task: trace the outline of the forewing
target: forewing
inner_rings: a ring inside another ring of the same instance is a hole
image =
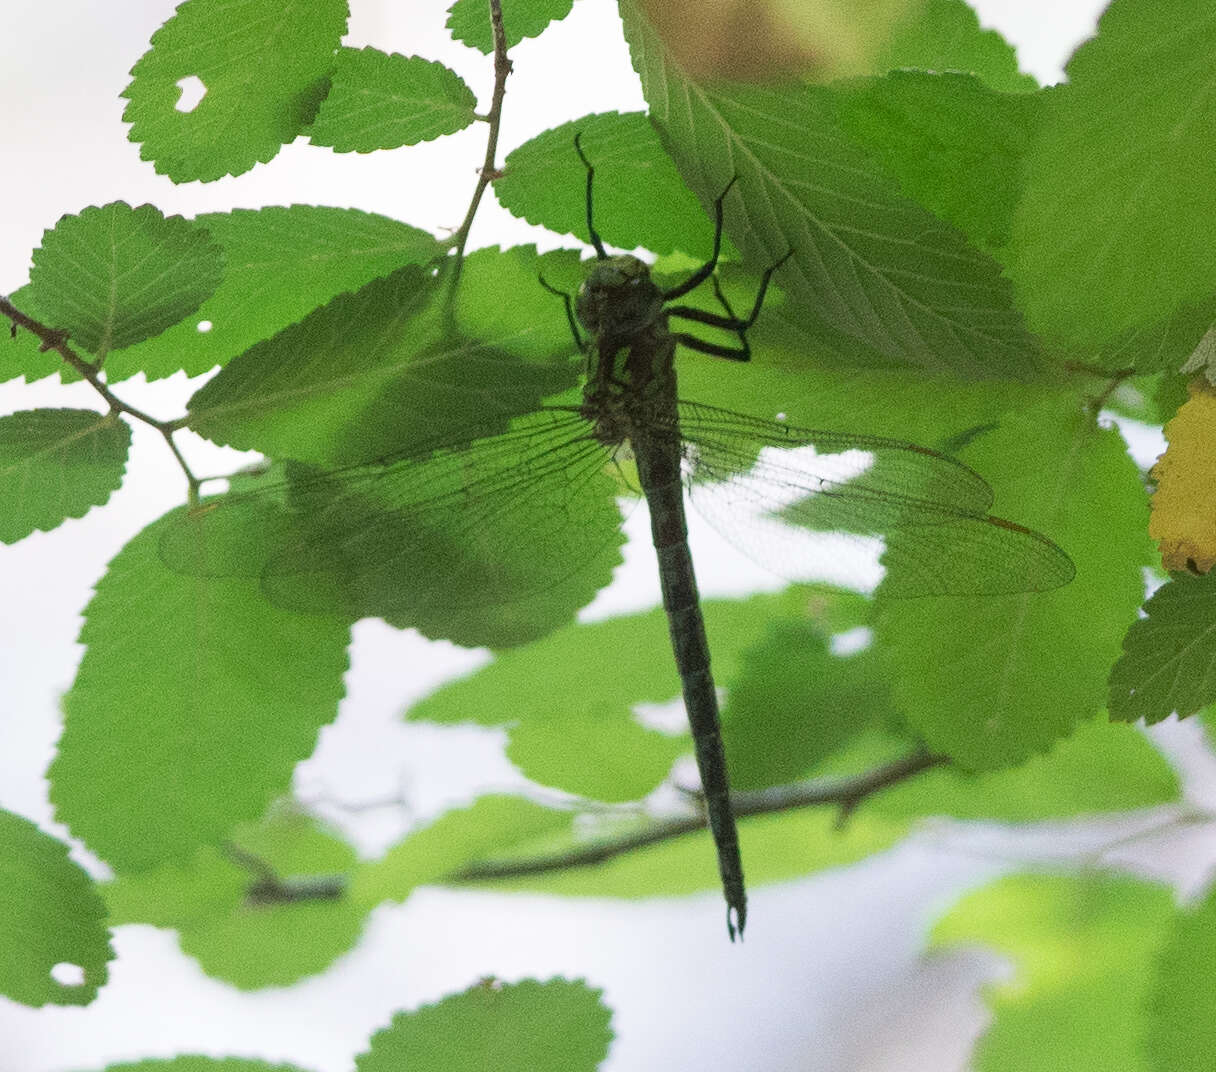
[[[1074,566],[1062,550],[1042,535],[988,514],[993,494],[985,481],[962,463],[938,452],[888,438],[817,431],[748,417],[694,404],[681,404],[681,425],[686,444],[686,478],[692,503],[729,539],[755,558],[782,575],[807,578],[805,535],[796,529],[835,534],[858,558],[880,538],[885,540],[883,595],[893,596],[992,594],[1046,590],[1068,583]]]
[[[275,605],[300,612],[337,612],[353,618],[377,616],[467,645],[505,646],[536,638],[567,619],[611,578],[621,540],[613,483],[604,472],[605,453],[575,412],[552,408],[517,419],[507,433],[344,470],[320,471],[293,465],[289,480],[250,494],[228,496],[206,504],[165,536],[160,554],[173,569],[196,574],[260,576],[263,594]]]

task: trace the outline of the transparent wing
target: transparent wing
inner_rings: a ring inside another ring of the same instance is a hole
[[[467,644],[505,645],[535,638],[566,619],[610,579],[622,541],[615,483],[605,472],[606,451],[589,433],[589,426],[574,410],[552,408],[521,417],[503,434],[410,452],[368,465],[325,471],[291,465],[288,480],[207,501],[167,530],[160,543],[160,556],[174,571],[216,577],[256,575],[269,602],[295,612],[340,612],[353,618],[377,616]]]
[[[848,534],[852,540],[885,540],[883,594],[898,597],[930,595],[1002,594],[1053,589],[1071,581],[1075,568],[1066,554],[1047,537],[988,513],[993,493],[981,476],[949,456],[910,444],[880,437],[818,431],[753,418],[693,403],[680,403],[681,430],[686,444],[685,477],[692,503],[727,538],[777,573],[806,577],[805,563],[797,562],[798,534],[787,527]]]

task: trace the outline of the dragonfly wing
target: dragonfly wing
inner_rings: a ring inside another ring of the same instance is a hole
[[[994,595],[1050,591],[1071,582],[1076,568],[1066,553],[1048,537],[998,517],[979,518],[959,518],[937,526],[910,525],[888,533],[882,561],[887,571],[879,591],[889,597],[913,597],[931,595]]]
[[[836,536],[859,550],[880,538],[886,540],[884,595],[993,594],[1050,589],[1068,582],[1074,573],[1070,559],[1046,537],[988,514],[993,492],[981,476],[948,455],[892,439],[804,429],[693,404],[681,404],[681,430],[688,445],[686,475],[691,501],[729,539],[738,543],[731,515],[744,514],[767,521],[760,542],[779,552],[763,562],[783,574],[805,578],[805,569],[789,561],[798,536],[773,527],[774,521]]]
[[[603,471],[605,454],[576,413],[555,408],[517,419],[508,433],[344,470],[319,471],[293,465],[289,480],[259,491],[210,501],[162,538],[161,555],[174,570],[218,576],[259,576],[263,593],[276,606],[299,612],[337,612],[353,618],[377,616],[464,644],[502,646],[535,638],[564,621],[608,580],[619,557],[620,531],[613,484]]]

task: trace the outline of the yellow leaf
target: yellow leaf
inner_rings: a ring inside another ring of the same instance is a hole
[[[1157,485],[1152,498],[1149,534],[1158,544],[1166,569],[1207,573],[1216,562],[1216,389],[1203,378],[1197,378],[1189,383],[1189,398],[1163,429],[1169,446],[1149,474]]]
[[[873,73],[874,60],[896,25],[920,7],[915,0],[762,0],[641,0],[645,14],[677,63],[691,79],[699,81],[739,81],[767,83],[795,79],[825,82],[838,78]]]

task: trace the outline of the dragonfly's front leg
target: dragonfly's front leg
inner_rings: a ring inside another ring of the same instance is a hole
[[[663,292],[663,300],[667,301],[686,295],[710,277],[717,267],[720,251],[724,219],[724,202],[727,195],[737,180],[738,175],[734,175],[714,202],[715,216],[715,225],[711,258],[683,283]]]
[[[542,287],[551,293],[557,295],[563,299],[567,319],[575,342],[580,352],[585,350],[585,341],[580,333],[574,309],[572,296],[567,292],[554,287],[546,282],[542,274],[537,276]]]

